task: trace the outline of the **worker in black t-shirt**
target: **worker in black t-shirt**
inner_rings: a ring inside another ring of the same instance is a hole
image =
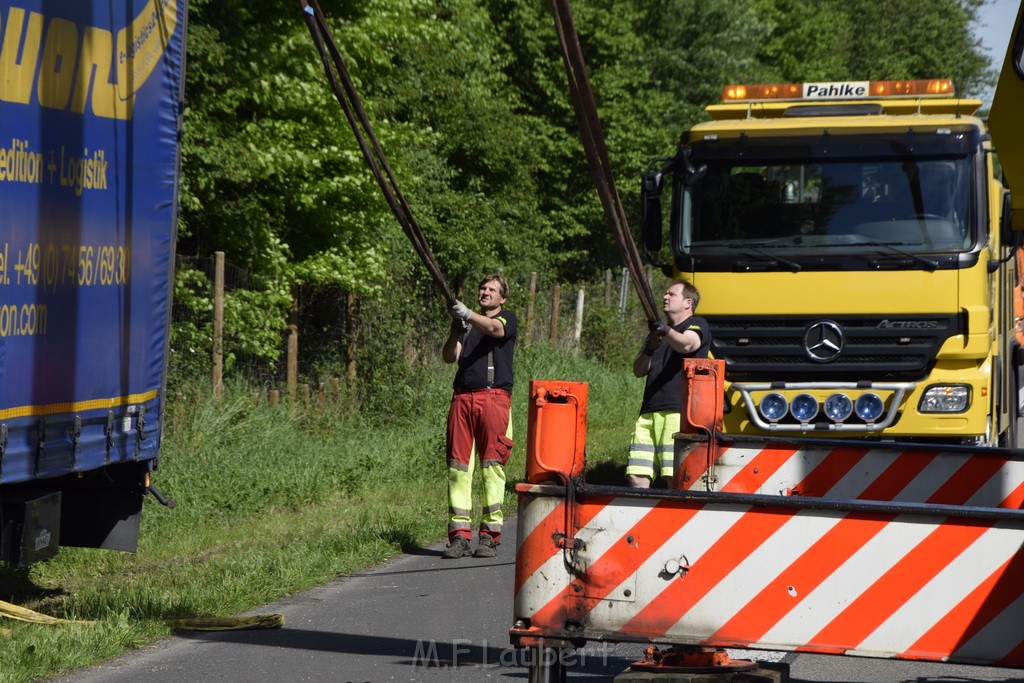
[[[633,369],[636,377],[647,377],[643,400],[631,443],[626,471],[627,484],[647,489],[658,474],[667,480],[673,478],[673,435],[680,430],[680,408],[683,358],[707,358],[711,340],[709,325],[704,318],[694,315],[700,296],[696,288],[685,279],[677,278],[670,283],[663,297],[663,309],[667,322],[660,321],[651,324],[651,330],[642,349],[635,359]]]
[[[504,468],[512,449],[510,412],[513,383],[513,358],[517,333],[517,317],[503,307],[508,295],[507,281],[499,274],[490,274],[480,282],[478,294],[479,313],[472,311],[459,300],[451,308],[453,320],[450,334],[441,352],[445,363],[458,363],[448,417],[446,442],[449,479],[449,545],[442,555],[446,559],[457,559],[472,554],[476,557],[495,557],[500,542],[506,479]],[[472,528],[471,524],[473,472],[477,459],[482,467],[483,505],[476,551],[471,551]]]

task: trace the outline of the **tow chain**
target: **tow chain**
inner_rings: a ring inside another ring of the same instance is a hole
[[[331,88],[342,108],[364,157],[394,214],[449,306],[455,303],[455,299],[411,209],[403,196],[385,155],[378,142],[354,85],[348,73],[341,53],[331,35],[325,18],[315,0],[299,0],[304,18],[320,57]]]
[[[569,94],[574,107],[589,168],[599,194],[606,218],[625,263],[647,321],[653,323],[661,320],[650,285],[644,273],[642,260],[628,226],[621,200],[616,190],[601,126],[593,93],[568,0],[550,0],[569,85]]]

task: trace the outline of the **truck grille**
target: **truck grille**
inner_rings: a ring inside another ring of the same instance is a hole
[[[937,351],[949,336],[963,333],[961,317],[956,315],[926,317],[914,316],[831,317],[751,318],[708,316],[712,334],[712,352],[715,357],[726,360],[730,381],[898,381],[919,380],[926,376],[934,364]]]

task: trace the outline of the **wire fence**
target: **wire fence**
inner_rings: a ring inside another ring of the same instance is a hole
[[[335,285],[300,285],[290,288],[292,304],[281,320],[280,329],[264,330],[263,337],[270,340],[257,349],[252,346],[253,333],[231,301],[270,293],[275,285],[227,262],[223,266],[223,292],[216,292],[217,268],[215,257],[177,257],[179,276],[172,316],[172,372],[199,374],[215,371],[215,306],[220,296],[230,313],[223,317],[223,377],[238,377],[263,388],[293,395],[384,371],[387,361],[413,365],[435,359],[447,335],[449,319],[440,298],[428,283],[414,289],[411,300],[363,299]],[[604,271],[602,279],[584,283],[563,283],[537,272],[508,276],[510,291],[507,305],[519,318],[519,343],[526,346],[542,344],[611,361],[635,352],[644,329],[638,299],[624,270]],[[253,324],[270,324],[273,316],[268,313],[263,320],[247,321]],[[647,271],[657,289],[663,276]],[[475,290],[461,293],[469,302],[475,300]]]
[[[212,360],[213,350],[213,317],[212,304],[214,299],[215,257],[177,256],[175,269],[195,271],[204,275],[203,280],[194,287],[201,296],[180,296],[184,293],[178,287],[172,309],[172,324],[178,334],[172,336],[172,370],[174,355],[187,357],[178,369],[185,372],[197,370],[204,371]],[[243,376],[261,385],[273,385],[284,380],[285,367],[261,354],[252,353],[244,342],[246,331],[236,326],[227,325],[223,331],[223,347],[231,353],[230,372]],[[242,291],[265,292],[271,287],[267,281],[225,261],[224,266],[224,295]],[[287,342],[287,328],[280,330],[279,349],[285,349]],[[188,345],[175,344],[175,336]],[[191,334],[180,334],[185,329]]]

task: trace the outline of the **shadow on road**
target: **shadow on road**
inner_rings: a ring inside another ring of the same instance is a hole
[[[462,560],[449,562],[442,566],[433,566],[416,569],[391,571],[375,570],[362,573],[357,572],[341,578],[372,578],[381,576],[411,574],[420,574],[440,572],[473,570],[478,572],[482,567],[514,566],[516,560],[512,559],[500,562],[490,561],[485,564],[481,561],[467,558]]]
[[[526,678],[526,670],[535,655],[534,651],[514,648],[506,644],[490,643],[486,640],[476,643],[466,639],[438,640],[418,640],[346,633],[331,633],[287,628],[268,631],[180,632],[180,637],[196,641],[291,648],[333,653],[395,658],[393,663],[413,668],[435,669],[470,668],[509,668],[508,676]],[[620,673],[631,663],[631,659],[614,654],[614,645],[595,643],[580,650],[563,652],[563,661],[572,672],[574,680],[586,680],[594,676],[598,680],[608,680]]]

